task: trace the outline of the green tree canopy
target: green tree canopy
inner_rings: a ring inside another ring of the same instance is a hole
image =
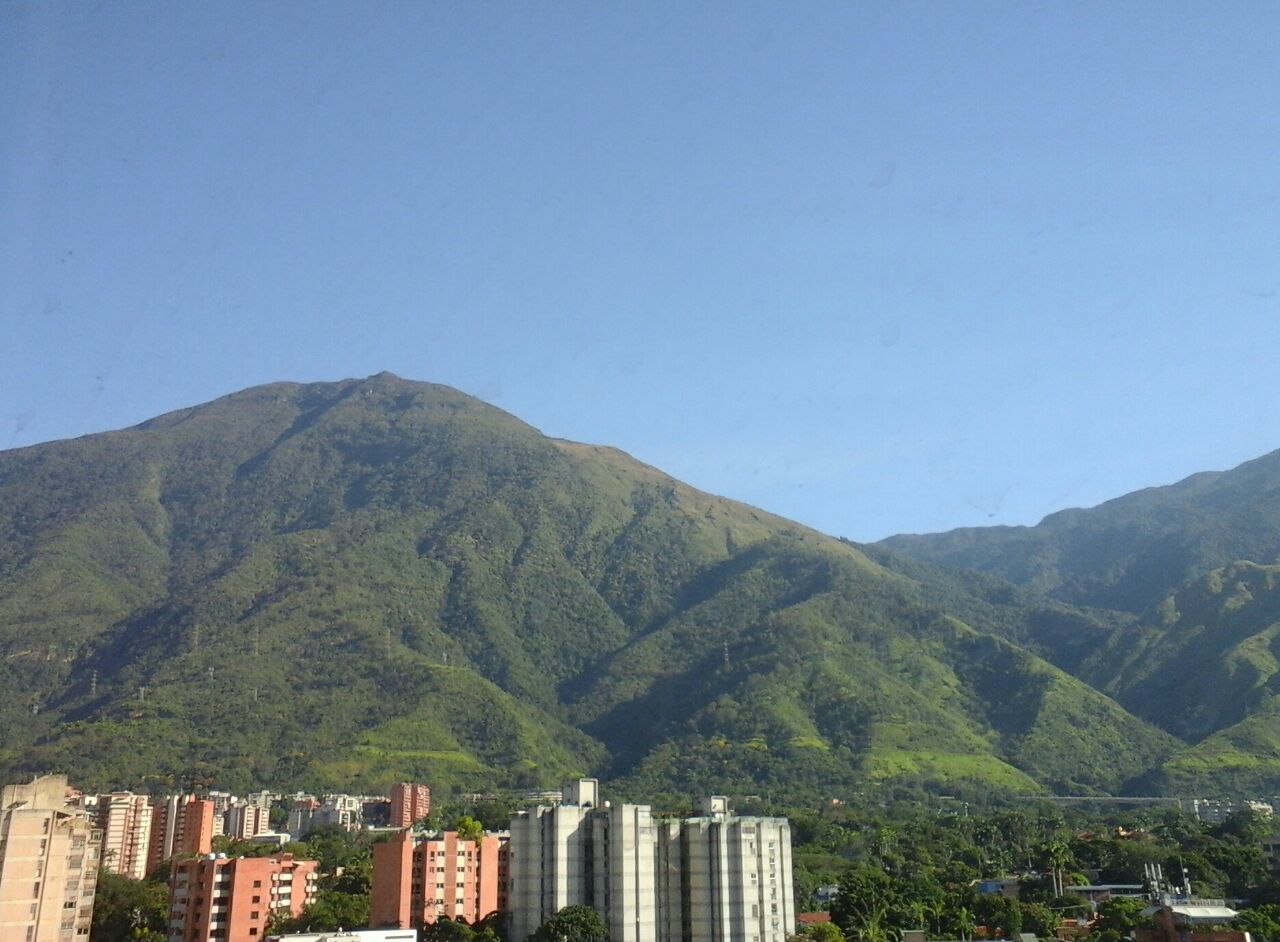
[[[466,840],[479,841],[483,836],[484,829],[482,823],[469,815],[461,815],[454,824],[454,830],[458,833],[459,839]]]
[[[600,916],[591,906],[575,905],[563,908],[544,922],[529,938],[531,942],[608,942],[608,928]]]
[[[91,936],[94,942],[165,942],[169,908],[167,887],[162,883],[149,880],[139,881],[102,869],[99,873],[92,917]]]
[[[1234,928],[1250,933],[1255,942],[1280,942],[1280,905],[1268,904],[1241,910],[1233,923]]]

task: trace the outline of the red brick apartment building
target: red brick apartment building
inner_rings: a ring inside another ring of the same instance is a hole
[[[406,829],[387,841],[374,845],[370,922],[376,928],[409,928],[432,924],[442,917],[473,923],[505,907],[508,861],[507,836],[486,834],[478,841],[460,839],[456,832],[445,832],[437,836],[419,838]]]
[[[430,789],[427,785],[403,782],[393,786],[390,792],[390,807],[389,826],[394,827],[411,827],[430,813]]]
[[[317,861],[295,860],[291,854],[284,853],[271,858],[233,858],[210,854],[198,859],[175,861],[170,880],[170,919],[168,931],[169,942],[254,942],[265,938],[269,919],[276,913],[296,917],[316,897]]]

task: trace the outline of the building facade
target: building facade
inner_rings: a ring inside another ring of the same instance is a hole
[[[96,808],[96,826],[103,832],[102,845],[102,866],[110,871],[135,879],[142,879],[146,876],[153,812],[150,797],[127,792],[116,792],[98,796]]]
[[[656,875],[656,831],[647,805],[600,806],[598,781],[584,778],[566,788],[562,804],[538,807],[517,813],[511,818],[509,900],[512,938],[524,939],[564,906],[583,905],[594,907],[608,924],[612,942],[654,942],[656,935],[655,879]]]
[[[166,861],[176,856],[200,856],[210,853],[214,831],[214,803],[191,795],[173,795],[159,801],[153,808],[150,838],[146,869],[149,874]]]
[[[269,809],[256,804],[242,803],[231,805],[226,814],[225,834],[237,840],[246,840],[261,834],[267,833],[271,831]]]
[[[0,794],[0,939],[9,942],[87,942],[90,929],[97,873],[101,860],[101,832],[93,826],[92,818],[69,800],[65,776],[40,776],[28,784],[5,786]]]
[[[511,829],[509,910],[512,939],[525,938],[565,905],[589,905],[607,922],[613,942],[782,942],[795,928],[789,823],[783,818],[736,817],[722,796],[702,800],[698,816],[682,819],[654,819],[648,805],[600,805],[597,781],[587,779],[568,787],[561,805],[536,807],[513,815]]]
[[[295,839],[300,840],[313,830],[323,827],[338,827],[348,831],[358,830],[361,825],[364,803],[363,797],[342,794],[326,795],[323,801],[319,801],[312,796],[305,796],[295,799],[289,812],[287,830]]]
[[[702,800],[699,816],[663,822],[658,857],[660,915],[659,942],[783,942],[795,929],[790,830],[785,818],[740,817],[731,813],[726,798],[718,796]]]
[[[430,810],[430,790],[427,785],[403,782],[395,785],[391,788],[389,797],[390,807],[389,826],[402,828],[411,827],[428,815]]]
[[[170,919],[168,931],[169,942],[252,942],[265,938],[269,920],[275,915],[296,916],[316,897],[317,861],[295,860],[290,853],[268,858],[228,858],[224,855],[209,854],[200,858],[175,861],[170,878]]]
[[[484,834],[479,841],[462,839],[455,831],[419,837],[406,828],[388,840],[373,845],[373,872],[371,893],[370,924],[376,927],[422,927],[445,917],[473,924],[497,911],[507,910],[507,837],[501,834]]]

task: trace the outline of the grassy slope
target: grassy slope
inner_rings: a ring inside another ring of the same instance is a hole
[[[827,793],[889,781],[1009,787],[1111,788],[1170,754],[1171,740],[1016,644],[1027,610],[1016,599],[996,605],[953,586],[930,590],[926,574],[890,571],[857,549],[752,508],[698,492],[614,450],[548,440],[518,420],[455,391],[383,375],[359,382],[259,387],[128,430],[0,454],[0,721],[3,773],[61,765],[91,787],[135,784],[144,773],[175,781],[373,786],[404,776],[469,786],[495,781],[550,785],[575,771],[603,770],[633,788]]]

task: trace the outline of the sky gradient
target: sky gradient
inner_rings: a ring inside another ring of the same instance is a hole
[[[1020,523],[1280,449],[1280,55],[1280,7],[1269,3],[967,4],[149,4],[0,5],[0,406],[0,449],[114,428],[263,382],[329,380],[387,371],[472,392],[555,436],[616,445],[690,483],[858,540],[973,524]]]

